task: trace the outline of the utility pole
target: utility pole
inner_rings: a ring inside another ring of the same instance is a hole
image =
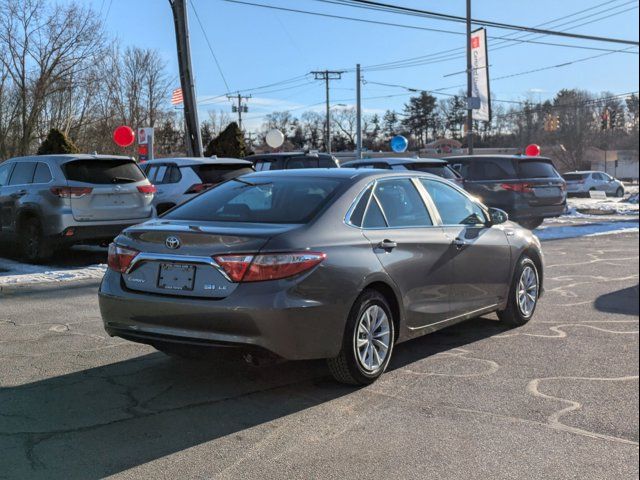
[[[472,82],[473,76],[472,67],[471,44],[471,0],[466,0],[466,32],[467,76],[467,123],[466,121],[467,129],[467,134],[468,154],[473,155],[473,112],[471,100],[473,93]]]
[[[248,105],[242,103],[242,100],[249,100],[251,97],[251,95],[247,96],[242,96],[239,92],[236,96],[227,96],[228,99],[237,99],[237,104],[232,107],[232,113],[238,113],[238,125],[241,132],[243,128],[242,125],[242,113],[248,113]]]
[[[197,111],[196,102],[195,87],[192,70],[186,0],[168,0],[173,12],[181,86],[183,96],[184,114],[186,130],[186,140],[187,152],[189,156],[201,157],[203,153],[201,134]]]
[[[331,131],[330,106],[330,92],[329,84],[330,80],[337,80],[341,79],[341,76],[344,71],[333,71],[326,70],[322,71],[315,71],[309,72],[314,75],[315,80],[325,80],[326,96],[326,131],[325,146],[327,153],[331,153]]]
[[[356,113],[357,117],[356,122],[356,160],[362,159],[362,117],[361,94],[361,85],[362,81],[361,76],[361,69],[360,64],[356,64],[356,94],[357,98],[356,107]]]

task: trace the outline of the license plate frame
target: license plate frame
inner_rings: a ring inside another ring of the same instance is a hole
[[[174,263],[161,263],[158,270],[158,280],[157,284],[158,288],[165,290],[180,291],[193,291],[195,282],[196,269],[195,265]]]

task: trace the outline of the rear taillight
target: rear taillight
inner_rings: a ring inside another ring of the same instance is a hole
[[[263,254],[254,255],[250,254],[226,255],[214,256],[215,260],[223,269],[233,282],[255,282],[287,278],[309,270],[319,264],[326,258],[326,254],[317,252],[293,252],[289,253]]]
[[[526,183],[504,183],[499,186],[504,190],[522,193],[529,193],[533,191],[533,185]]]
[[[87,195],[91,194],[93,188],[85,187],[75,187],[59,186],[55,186],[50,188],[51,193],[61,198],[80,198]]]
[[[186,194],[196,194],[208,189],[214,186],[216,184],[212,183],[199,183],[191,186],[185,193]]]
[[[156,193],[157,189],[156,189],[155,185],[149,184],[151,185],[145,185],[137,186],[137,190],[141,193],[142,193],[146,195],[150,195]]]
[[[125,273],[133,260],[139,253],[137,250],[126,248],[111,242],[108,249],[108,267],[113,270],[121,273]]]

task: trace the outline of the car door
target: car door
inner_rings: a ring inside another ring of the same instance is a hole
[[[511,251],[504,228],[500,226],[488,227],[486,214],[481,206],[461,191],[446,183],[433,179],[421,179],[420,181],[426,189],[440,217],[444,234],[449,243],[449,252],[453,259],[453,269],[450,296],[450,308],[452,316],[459,316],[493,306],[501,302],[507,294],[510,282],[511,262]]]
[[[377,181],[370,196],[362,224],[365,237],[369,240],[374,251],[382,266],[400,290],[406,315],[406,323],[410,330],[418,330],[449,317],[449,284],[452,271],[449,243],[441,228],[435,225],[424,201],[415,183],[409,178],[390,178]]]
[[[9,203],[11,199],[8,192],[9,192],[8,184],[14,164],[13,162],[7,162],[0,165],[0,234],[8,229],[10,220],[10,208]]]
[[[603,189],[607,194],[611,194],[611,195],[615,194],[618,186],[617,185],[613,178],[609,175],[605,173],[601,174],[600,174],[603,178]]]
[[[2,188],[2,198],[0,199],[2,211],[2,216],[3,230],[10,232],[15,230],[15,223],[17,211],[23,198],[27,195],[29,186],[32,182],[36,166],[36,162],[31,162],[25,161],[23,162],[17,162],[13,168],[7,185]]]

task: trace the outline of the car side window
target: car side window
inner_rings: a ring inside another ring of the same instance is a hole
[[[33,179],[33,184],[44,184],[48,183],[52,180],[52,176],[48,165],[42,162],[38,162],[35,171]]]
[[[370,196],[372,189],[370,185],[361,196],[358,202],[352,211],[349,219],[349,223],[354,226],[361,227],[363,223],[364,216]]]
[[[336,165],[332,159],[328,158],[321,157],[318,161],[318,164],[320,168],[335,168]]]
[[[34,173],[36,165],[36,162],[20,162],[16,164],[9,181],[9,185],[22,185],[31,184],[33,180]]]
[[[486,217],[482,208],[454,188],[441,182],[425,179],[420,179],[429,194],[439,213],[444,225],[483,225],[486,221]]]
[[[395,179],[391,180],[384,180],[377,182],[375,189],[374,195],[379,202],[389,227],[417,227],[432,226],[433,223],[421,196],[410,179]]]
[[[6,163],[8,164],[4,164],[0,165],[0,187],[1,187],[8,184],[9,176],[13,164]]]
[[[174,165],[169,166],[165,175],[163,183],[166,184],[173,184],[177,183],[181,180],[182,176],[179,168]]]
[[[388,226],[386,222],[377,200],[374,196],[369,203],[363,222],[363,228],[367,228],[371,229],[376,228],[384,228]]]
[[[257,161],[254,166],[255,170],[258,171],[267,171],[271,169],[271,163],[273,162],[267,161]]]

